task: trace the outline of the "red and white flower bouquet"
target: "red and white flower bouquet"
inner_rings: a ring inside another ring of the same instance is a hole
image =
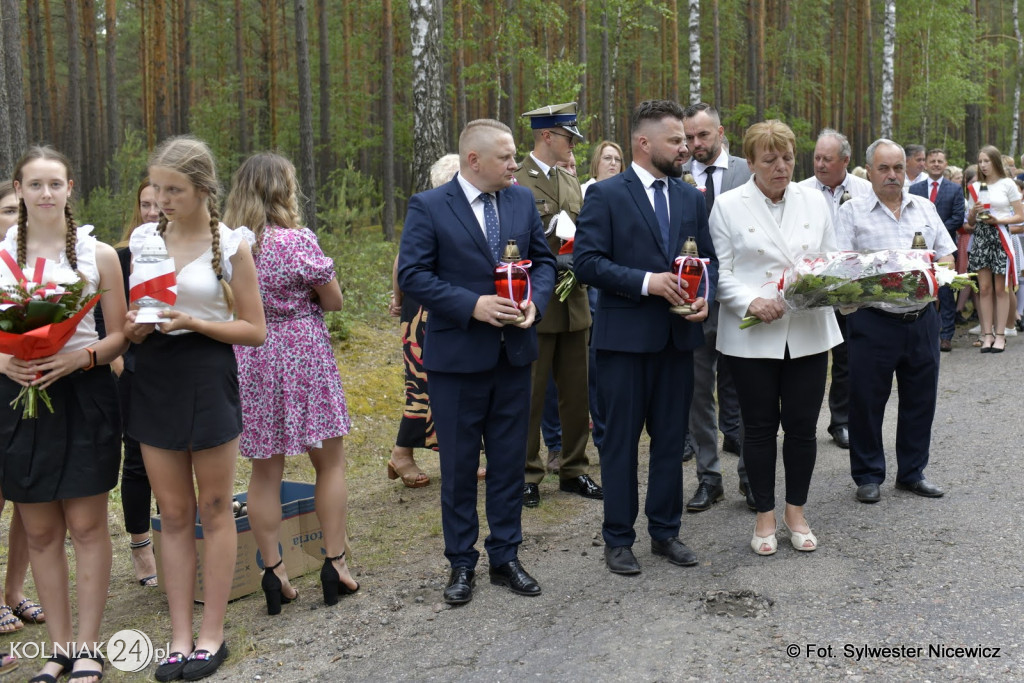
[[[85,293],[86,284],[71,267],[40,258],[30,267],[22,269],[9,252],[2,250],[0,254],[0,328],[0,351],[25,361],[48,357],[59,352],[73,335],[78,324],[99,300],[100,292],[88,297]],[[46,391],[32,386],[24,387],[11,404],[13,409],[23,404],[23,418],[36,418],[39,400],[53,413],[51,401]]]

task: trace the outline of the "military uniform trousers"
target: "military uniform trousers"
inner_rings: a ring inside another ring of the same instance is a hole
[[[562,426],[562,450],[558,475],[564,480],[588,473],[589,465],[586,450],[589,434],[588,366],[587,328],[579,331],[552,333],[538,332],[539,357],[532,365],[532,392],[525,478],[526,483],[539,483],[546,475],[546,465],[540,454],[541,435],[540,431],[547,380],[552,371],[557,389],[559,416]]]

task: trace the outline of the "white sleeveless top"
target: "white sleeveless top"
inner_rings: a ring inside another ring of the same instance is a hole
[[[177,299],[173,309],[210,322],[228,322],[234,318],[225,301],[223,290],[212,268],[212,246],[194,260],[180,268],[177,275]],[[243,240],[253,244],[256,236],[247,228],[243,227],[233,230],[220,222],[221,269],[225,280],[230,284],[232,277],[232,259]],[[156,222],[140,225],[130,235],[129,246],[133,260],[140,256],[143,243],[147,237],[158,234]],[[187,334],[190,330],[177,330],[168,334]]]
[[[76,251],[77,263],[77,271],[85,278],[86,284],[83,294],[89,296],[98,292],[100,277],[96,261],[96,238],[90,234],[94,228],[91,224],[77,227]],[[62,352],[71,352],[87,348],[96,343],[99,339],[95,323],[95,307],[80,320],[74,334],[65,346]],[[17,236],[18,228],[15,224],[8,231],[0,245],[0,249],[6,250],[16,258],[17,254]],[[65,253],[61,250],[59,264],[69,267]],[[27,263],[24,269],[26,276],[30,277],[32,265]],[[99,306],[99,302],[94,306]]]

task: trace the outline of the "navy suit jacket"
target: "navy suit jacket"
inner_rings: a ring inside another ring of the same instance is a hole
[[[456,177],[441,187],[414,195],[410,200],[400,245],[398,271],[399,286],[429,311],[423,349],[423,366],[428,371],[463,373],[480,372],[495,368],[503,348],[512,366],[528,366],[537,356],[536,328],[522,329],[510,324],[500,328],[471,318],[479,296],[495,294],[494,261],[483,232]],[[525,188],[513,185],[496,193],[502,246],[510,239],[516,239],[522,259],[531,259],[532,299],[538,310],[538,320],[545,309],[555,284],[555,261],[546,242],[532,192]]]
[[[944,179],[939,185],[935,205],[936,210],[951,236],[956,242],[956,231],[963,226],[965,217],[965,202],[962,187]],[[909,189],[909,193],[928,198],[931,188],[931,179],[912,184]]]
[[[632,167],[622,173],[590,186],[578,220],[574,251],[575,270],[578,280],[601,289],[592,339],[596,349],[640,353],[661,351],[671,339],[676,349],[683,351],[697,348],[705,342],[701,323],[691,323],[669,310],[669,303],[663,297],[641,294],[645,273],[669,272],[687,237],[695,236],[700,256],[710,258],[708,306],[714,300],[718,264],[709,230],[708,218],[702,193],[680,179],[668,178],[670,226],[670,244],[667,253],[663,247],[659,225],[646,190]]]

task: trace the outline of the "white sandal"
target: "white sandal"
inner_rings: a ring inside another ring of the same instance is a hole
[[[761,537],[756,534],[756,527],[750,544],[753,551],[759,555],[765,556],[777,553],[777,540],[775,532],[765,537]],[[762,546],[768,546],[770,550],[764,550]]]
[[[791,543],[794,549],[803,552],[812,552],[818,548],[818,542],[816,537],[811,530],[806,534],[794,531],[789,527],[784,517],[783,524],[790,533]],[[805,545],[809,540],[813,544],[809,547]]]

